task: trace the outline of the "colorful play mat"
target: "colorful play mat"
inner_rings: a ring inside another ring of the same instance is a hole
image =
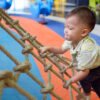
[[[16,15],[18,16],[10,16],[15,20],[19,20],[20,25],[28,32],[33,36],[36,36],[38,41],[42,44],[46,46],[53,46],[60,47],[64,40],[63,37],[64,36],[63,32],[64,28],[64,24],[56,21],[50,20],[48,20],[48,24],[46,25],[39,24],[36,19],[33,18],[28,16],[20,16]],[[4,29],[0,28],[0,45],[4,46],[11,54],[21,62],[23,62],[25,59],[21,52],[22,51],[22,47],[10,36],[7,33]],[[43,100],[43,96],[40,91],[41,89],[41,87],[34,81],[32,81],[30,77],[25,74],[23,74],[19,77],[18,81],[18,85],[29,93],[33,96],[36,97],[37,100]],[[35,75],[41,82],[47,82],[48,78],[47,79],[47,74],[44,70],[43,66],[34,58],[30,55],[29,54],[29,58],[32,65],[31,73]],[[68,90],[63,88],[63,84],[62,83],[55,75],[51,74],[52,80],[51,80],[54,86],[54,90],[56,94],[62,98],[62,100],[70,100],[70,98]],[[16,89],[10,88],[6,88],[3,90],[2,99],[3,100],[28,100],[25,96],[21,95]],[[0,53],[0,70],[11,70],[11,71],[14,69],[12,68],[16,66],[1,50]],[[100,46],[100,37],[95,35],[91,33],[91,37],[95,39]],[[95,93],[93,91],[92,93],[91,100],[99,100]],[[48,94],[47,96],[47,100],[58,100],[52,96]],[[20,38],[20,37],[15,31],[11,30],[16,37]],[[66,57],[70,59],[70,54],[68,51],[65,55]],[[75,91],[73,91],[74,99],[76,94]]]

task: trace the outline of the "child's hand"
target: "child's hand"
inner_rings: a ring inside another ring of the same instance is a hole
[[[49,47],[41,47],[40,50],[41,55],[42,54],[49,50]]]

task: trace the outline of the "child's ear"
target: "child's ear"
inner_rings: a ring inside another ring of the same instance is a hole
[[[81,36],[84,37],[88,35],[89,31],[89,29],[84,29],[82,32]]]

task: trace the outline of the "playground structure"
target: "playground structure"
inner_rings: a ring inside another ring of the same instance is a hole
[[[29,9],[35,18],[36,17],[37,17],[41,14],[42,14],[46,16],[50,15],[51,13],[53,2],[53,0],[31,0],[27,1],[31,3],[29,3]],[[7,10],[13,5],[13,6],[15,6],[15,3],[19,3],[18,1],[16,2],[14,1],[16,0],[1,0],[0,3],[0,8]],[[14,7],[14,10],[17,11],[15,9],[17,8]],[[23,9],[25,9],[24,7]],[[24,2],[24,1],[23,0],[23,2]]]
[[[70,78],[71,76],[66,72],[66,68],[63,66],[70,66],[71,61],[67,58],[64,57],[60,55],[56,55],[50,52],[49,51],[44,54],[40,54],[40,48],[44,46],[36,39],[36,36],[31,36],[30,33],[26,32],[20,25],[18,20],[14,20],[7,14],[6,14],[4,10],[0,9],[0,18],[1,22],[0,23],[0,27],[2,28],[13,38],[23,47],[22,53],[25,57],[25,61],[23,62],[21,62],[18,60],[5,49],[4,46],[0,45],[0,50],[10,58],[16,65],[16,67],[14,67],[13,72],[9,71],[10,70],[2,71],[0,74],[0,94],[2,97],[3,89],[8,87],[17,89],[20,93],[28,98],[28,100],[36,100],[36,98],[28,93],[28,92],[21,88],[17,83],[18,79],[21,74],[25,73],[34,81],[39,85],[40,85],[42,89],[41,88],[41,92],[43,95],[43,100],[46,100],[46,96],[48,93],[53,96],[58,100],[64,100],[54,92],[53,93],[54,86],[51,82],[51,77],[52,79],[51,72],[54,74],[64,83],[66,82],[65,75]],[[36,76],[35,78],[35,75],[30,72],[31,68],[31,64],[29,60],[29,54],[30,54],[40,62],[44,67],[44,71],[48,73],[48,82],[45,86]],[[72,85],[69,86],[70,92],[70,100],[73,100],[73,96],[72,89],[76,91],[80,97],[81,97],[85,100],[85,98],[83,94],[81,93],[80,89],[79,89]],[[17,38],[12,32],[10,29],[10,28],[14,30],[20,35],[21,39]],[[54,64],[59,70],[59,72],[56,72],[53,67],[54,67]],[[35,52],[36,50],[37,52],[37,53]],[[78,85],[78,83],[75,84]]]
[[[12,0],[1,0],[0,3],[0,8],[7,9],[9,9],[10,8],[12,4]]]
[[[52,7],[53,3],[53,0],[31,0],[30,4],[31,2],[30,6],[30,10],[33,16],[37,17],[38,16],[41,14],[45,16],[47,16],[51,14]]]
[[[30,3],[30,10],[33,17],[40,17],[40,21],[41,19],[40,23],[44,24],[48,23],[47,22],[45,18],[45,16],[47,16],[51,14],[53,4],[53,0],[32,0]]]

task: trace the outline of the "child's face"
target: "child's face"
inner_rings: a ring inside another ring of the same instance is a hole
[[[80,41],[83,37],[85,35],[84,32],[87,34],[86,31],[87,33],[86,29],[88,28],[84,25],[83,24],[83,23],[78,20],[80,19],[76,16],[70,16],[72,17],[68,17],[66,20],[64,31],[64,35],[66,36],[64,36],[66,40],[72,41],[73,43],[77,42],[76,43]]]

